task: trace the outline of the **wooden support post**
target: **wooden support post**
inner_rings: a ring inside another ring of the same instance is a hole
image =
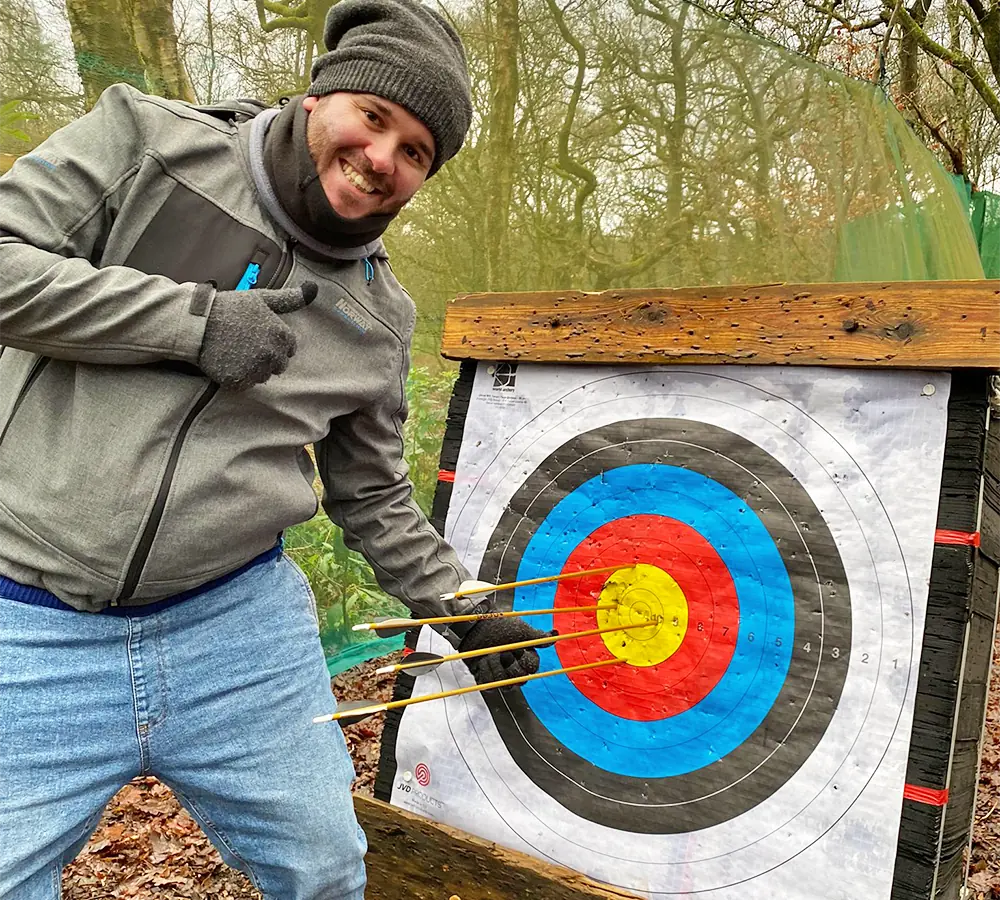
[[[367,900],[450,900],[453,896],[465,900],[639,900],[635,895],[603,886],[569,869],[545,863],[444,825],[438,824],[376,800],[355,795],[355,811],[370,843],[366,862],[369,882],[366,894]]]

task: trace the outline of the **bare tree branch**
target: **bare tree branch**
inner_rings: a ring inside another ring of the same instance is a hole
[[[987,12],[980,1],[981,0],[966,0],[967,4],[974,14],[977,20],[981,22],[987,17]]]
[[[904,6],[899,9],[899,20],[901,25],[924,51],[950,65],[965,76],[990,110],[996,121],[1000,123],[1000,99],[987,82],[972,60],[965,54],[956,50],[951,50],[931,38],[913,19]]]
[[[943,128],[947,123],[947,119],[942,119],[936,126],[931,122],[917,103],[909,103],[911,107],[921,122],[928,130],[937,142],[938,141],[948,154],[951,160],[954,174],[959,175],[964,175],[964,155],[961,149],[953,144],[944,134]]]
[[[595,174],[570,156],[569,141],[573,128],[576,112],[581,98],[587,64],[586,51],[582,43],[572,33],[567,26],[564,13],[555,0],[546,0],[548,6],[562,37],[574,49],[577,59],[577,70],[571,95],[559,135],[558,148],[559,165],[565,173],[583,182],[577,189],[574,207],[574,223],[579,234],[583,231],[583,207],[587,199],[597,189],[597,180]]]
[[[308,16],[308,5],[304,1],[297,4],[280,3],[275,0],[258,0],[258,8],[274,14],[281,17],[300,18],[304,18]]]
[[[835,9],[834,4],[826,5],[808,0],[804,0],[804,5],[838,22],[846,30],[853,33],[873,29],[888,22],[891,14],[887,11],[883,11],[879,16],[859,23],[852,22],[849,18]]]

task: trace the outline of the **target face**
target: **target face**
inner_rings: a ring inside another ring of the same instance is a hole
[[[403,769],[433,758],[439,811],[399,791],[392,800],[628,890],[670,895],[720,891],[719,897],[806,896],[827,897],[814,883],[817,865],[838,891],[891,883],[916,674],[915,638],[922,621],[940,475],[933,458],[942,451],[947,390],[921,399],[925,376],[868,374],[862,391],[854,373],[679,368],[635,370],[517,366],[500,380],[481,366],[472,392],[445,533],[476,579],[500,583],[616,566],[618,570],[497,593],[498,606],[519,611],[562,609],[526,619],[540,630],[601,633],[563,640],[539,651],[542,672],[608,660],[610,665],[408,708],[401,719],[396,757]],[[414,684],[414,695],[474,684],[462,663],[449,663]],[[425,628],[419,649],[449,652],[444,638]],[[868,472],[896,488],[894,517]],[[865,858],[854,883],[841,862]],[[912,580],[904,549],[924,568]],[[915,405],[930,398],[934,417]]]
[[[517,589],[512,606],[518,610],[617,604],[614,610],[558,614],[535,625],[569,634],[615,623],[655,622],[649,626],[562,642],[541,651],[543,670],[617,658],[622,664],[534,682],[522,690],[484,695],[508,750],[528,777],[573,812],[612,827],[654,832],[681,832],[717,824],[750,809],[786,782],[817,747],[839,702],[846,676],[851,634],[850,597],[843,565],[827,525],[809,496],[784,467],[754,444],[715,426],[676,419],[639,419],[591,430],[564,443],[522,482],[493,531],[479,577],[499,583],[620,564],[637,569]]]

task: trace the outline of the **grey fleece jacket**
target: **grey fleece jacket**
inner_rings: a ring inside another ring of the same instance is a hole
[[[404,391],[415,313],[412,301],[394,278],[380,243],[365,260],[304,255],[267,210],[251,174],[251,121],[233,123],[119,85],[108,89],[92,111],[57,133],[0,179],[0,573],[23,584],[44,588],[80,610],[147,603],[193,588],[231,571],[274,545],[281,531],[314,515],[313,468],[304,447],[315,444],[327,513],[344,528],[347,543],[367,556],[381,584],[418,614],[444,611],[438,597],[468,577],[451,548],[438,536],[414,502],[403,454]],[[283,318],[296,334],[299,349],[286,372],[243,393],[229,392],[210,382],[196,366],[215,290],[233,290],[249,271],[259,287],[317,282],[320,294],[308,308]]]

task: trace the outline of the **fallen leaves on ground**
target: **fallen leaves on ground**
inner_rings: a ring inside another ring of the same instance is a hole
[[[63,872],[63,895],[66,900],[108,900],[112,898],[133,898],[139,900],[257,900],[261,897],[246,877],[225,865],[214,847],[167,787],[152,777],[139,778],[122,788],[108,806],[95,833],[77,859]],[[353,791],[372,797],[378,762],[383,716],[375,716],[345,728],[345,736],[357,773]],[[398,660],[401,652],[362,664],[332,680],[337,699],[391,699],[393,676],[375,677],[376,667]]]
[[[153,778],[140,778],[123,788],[112,801],[86,848],[64,873],[63,886],[65,900],[106,900],[113,897],[141,900],[254,900],[260,897],[245,877],[226,866],[194,821],[182,810],[170,790]],[[972,900],[1000,900],[1000,667],[993,668],[973,833],[969,884]],[[345,729],[345,736],[357,773],[353,790],[371,797],[377,770],[383,716],[374,716]],[[368,699],[391,700],[393,677],[375,677],[376,667],[398,660],[400,653],[365,663],[333,679],[334,692],[340,700]],[[1000,640],[994,654],[1000,660]]]
[[[980,776],[976,802],[968,886],[974,900],[1000,900],[1000,667],[995,664],[991,672],[986,718],[986,727],[981,754]],[[994,662],[1000,659],[1000,638],[994,644]]]

